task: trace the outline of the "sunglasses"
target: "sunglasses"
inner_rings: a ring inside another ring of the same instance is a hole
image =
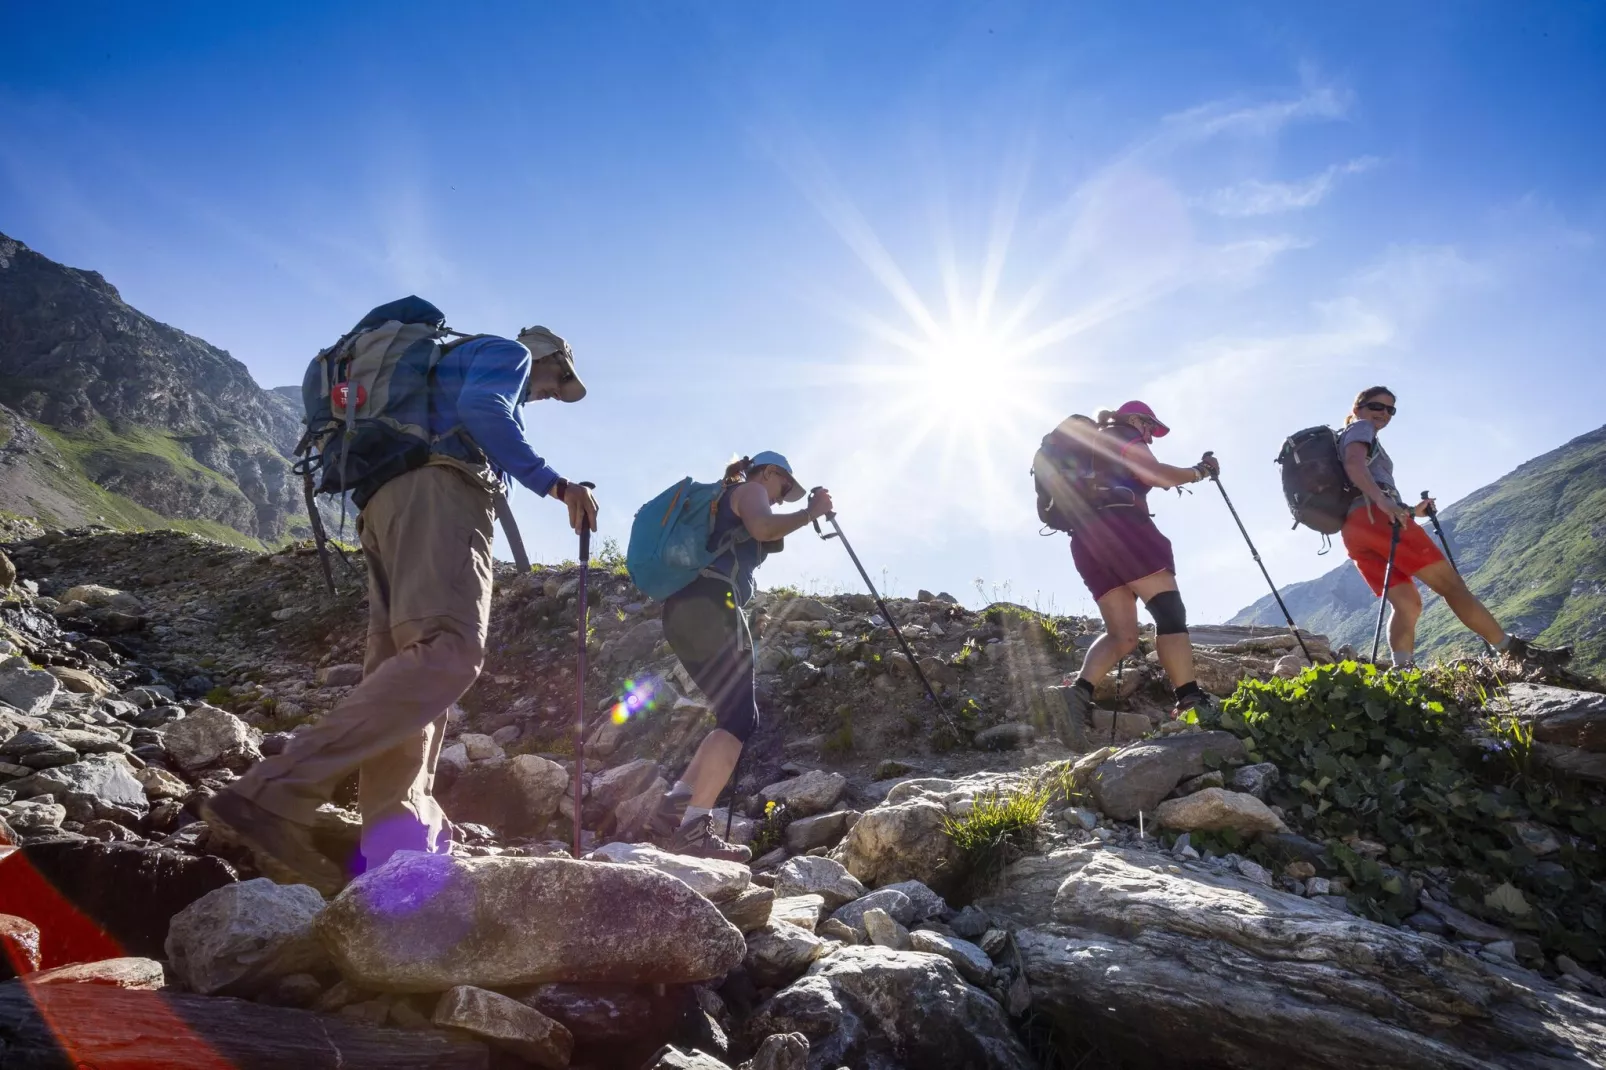
[[[1396,406],[1379,402],[1371,401],[1363,404],[1363,408],[1376,412],[1386,412],[1392,416],[1397,412]]]

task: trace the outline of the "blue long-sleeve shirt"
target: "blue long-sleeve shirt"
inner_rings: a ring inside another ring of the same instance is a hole
[[[534,450],[526,437],[522,411],[533,361],[529,349],[515,341],[489,336],[464,343],[448,352],[436,369],[436,389],[432,396],[430,431],[439,452],[465,460],[474,461],[472,449],[457,436],[448,434],[461,426],[506,483],[509,477],[538,494],[547,495],[559,476]]]

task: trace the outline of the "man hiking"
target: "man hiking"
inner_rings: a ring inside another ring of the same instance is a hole
[[[449,707],[475,682],[483,664],[491,601],[494,497],[510,479],[566,507],[572,528],[596,527],[597,501],[586,487],[564,480],[535,452],[525,434],[521,405],[554,398],[573,403],[586,396],[567,342],[543,327],[530,327],[513,340],[485,335],[447,349],[435,369],[429,402],[429,460],[355,496],[362,505],[357,524],[369,578],[369,619],[363,681],[320,720],[294,735],[283,753],[267,759],[202,805],[202,815],[213,829],[250,849],[263,873],[280,882],[306,883],[329,895],[341,889],[347,874],[312,844],[314,812],[352,771],[359,772],[362,867],[375,869],[400,850],[446,853],[451,846],[451,826],[431,793]]]
[[[1210,454],[1193,467],[1183,468],[1162,463],[1154,457],[1148,445],[1170,431],[1142,401],[1130,401],[1115,409],[1097,413],[1096,428],[1078,432],[1069,426],[1075,417],[1061,425],[1064,432],[1090,435],[1100,471],[1101,493],[1071,535],[1072,561],[1099,608],[1106,629],[1089,648],[1069,694],[1072,720],[1085,719],[1091,712],[1096,685],[1139,643],[1137,601],[1142,599],[1156,626],[1156,653],[1175,691],[1174,719],[1208,701],[1208,695],[1197,685],[1184,605],[1178,589],[1171,543],[1158,529],[1146,507],[1149,490],[1199,482],[1219,472],[1219,465]]]
[[[1418,579],[1439,595],[1462,622],[1497,651],[1520,663],[1538,654],[1558,663],[1570,657],[1570,650],[1541,651],[1526,640],[1507,633],[1472,591],[1413,517],[1430,515],[1435,506],[1431,497],[1408,507],[1395,486],[1392,461],[1379,440],[1379,432],[1390,424],[1397,411],[1395,394],[1385,386],[1373,386],[1359,392],[1337,440],[1346,475],[1359,493],[1346,518],[1341,534],[1347,552],[1374,594],[1385,598],[1384,583],[1388,574],[1387,599],[1391,608],[1388,631],[1393,666],[1400,668],[1413,667],[1416,629],[1424,605],[1412,579]],[[1393,550],[1392,573],[1388,566],[1395,525],[1399,525],[1399,539]]]
[[[673,853],[746,862],[752,855],[747,847],[728,843],[717,834],[711,810],[733,772],[745,743],[759,726],[752,638],[744,608],[755,593],[753,573],[769,553],[778,550],[785,536],[832,511],[832,499],[825,488],[815,489],[804,509],[778,514],[773,506],[798,501],[805,496],[785,456],[768,450],[729,464],[714,509],[709,544],[712,549],[730,538],[732,544],[689,584],[665,598],[663,616],[664,636],[687,672],[713,704],[717,724],[700,745],[685,771],[659,802],[651,818],[650,837]]]

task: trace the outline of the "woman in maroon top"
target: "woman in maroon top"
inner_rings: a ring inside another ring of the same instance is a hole
[[[1173,719],[1209,700],[1196,681],[1184,607],[1177,585],[1171,543],[1157,528],[1145,505],[1148,490],[1196,483],[1220,471],[1211,455],[1187,469],[1158,462],[1148,447],[1170,431],[1142,401],[1129,401],[1116,410],[1097,414],[1099,452],[1111,492],[1092,517],[1078,524],[1071,540],[1073,562],[1099,607],[1106,628],[1089,649],[1070,693],[1072,722],[1085,718],[1091,711],[1095,686],[1139,643],[1137,604],[1141,598],[1156,624],[1156,652],[1176,694]]]

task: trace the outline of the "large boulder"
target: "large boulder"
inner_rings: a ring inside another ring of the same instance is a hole
[[[1204,773],[1209,765],[1243,761],[1245,754],[1243,743],[1230,733],[1218,731],[1184,733],[1147,741],[1121,749],[1103,760],[1092,774],[1091,787],[1097,806],[1109,816],[1122,821],[1135,820],[1139,812],[1151,812],[1184,780]]]
[[[1215,786],[1182,797],[1161,802],[1154,814],[1162,827],[1182,831],[1233,831],[1243,835],[1254,835],[1287,831],[1285,824],[1267,805],[1253,795],[1229,791]]]
[[[766,786],[761,793],[762,798],[785,806],[792,817],[807,817],[825,812],[834,807],[846,789],[847,781],[845,775],[819,770],[811,770],[798,776]]]
[[[721,916],[717,908],[677,879],[644,866],[578,861],[560,857],[520,858],[492,857],[466,858],[405,852],[353,881],[321,915],[316,928],[342,973],[353,982],[381,991],[429,992],[464,984],[494,988],[551,981],[684,984],[721,977],[741,961],[746,949],[741,933]]]
[[[302,972],[314,972],[326,963],[326,956],[313,931],[313,923],[325,905],[321,893],[306,885],[281,885],[262,877],[217,888],[172,917],[164,947],[176,977],[190,990],[203,994],[252,994],[279,977]]]
[[[752,1043],[777,1033],[800,1033],[810,1041],[810,1070],[833,1070],[837,1067],[942,1067],[957,1070],[1028,1070],[1036,1064],[1010,1026],[1003,1008],[991,997],[966,983],[947,960],[932,954],[867,946],[844,947],[814,963],[807,975],[781,991],[758,1009],[745,1027]]]
[[[1606,695],[1540,684],[1518,682],[1508,685],[1504,699],[1512,714],[1529,724],[1536,742],[1572,747],[1593,752],[1606,752]]]
[[[944,805],[924,796],[893,805],[882,805],[869,810],[857,821],[831,857],[841,862],[851,874],[870,887],[913,879],[940,890],[951,889],[959,881],[960,854],[943,827],[949,812]]]
[[[592,779],[589,793],[583,801],[585,827],[593,827],[606,816],[612,815],[620,804],[641,794],[649,788],[658,777],[657,762],[643,758],[596,774]]]
[[[55,676],[45,671],[22,667],[0,668],[0,703],[11,707],[25,717],[39,717],[48,711],[61,685]]]
[[[167,986],[167,978],[164,966],[158,961],[141,957],[127,956],[91,962],[73,964],[40,971],[26,977],[26,984],[32,986],[46,984],[89,984],[106,985],[129,990],[155,991]]]
[[[571,784],[568,772],[561,765],[536,755],[530,754],[470,763],[445,794],[441,804],[455,822],[484,824],[511,838],[540,836],[556,813]]]
[[[1606,1009],[1528,973],[1513,978],[1444,942],[1373,922],[1233,875],[1181,870],[1148,853],[1079,848],[1031,861],[1035,870],[1061,877],[1051,906],[1034,890],[1029,903],[1014,902],[1016,866],[1005,872],[1006,891],[983,904],[993,914],[1033,919],[1016,935],[1037,1015],[1098,1038],[1110,1056],[1140,1066],[1225,1066],[1253,1070],[1298,1066],[1319,1070],[1382,1070],[1386,1068],[1579,1067],[1599,1065],[1606,1056]]]
[[[790,821],[785,830],[785,843],[788,850],[799,855],[818,847],[835,847],[861,815],[857,810],[839,810]]]
[[[864,895],[866,891],[864,884],[848,872],[842,864],[834,859],[821,856],[800,856],[789,859],[776,870],[774,877],[774,889],[777,896],[786,898],[813,894],[822,896],[824,909],[829,911]]]
[[[745,865],[732,861],[673,854],[647,844],[615,842],[596,849],[589,857],[594,860],[646,866],[676,878],[698,893],[715,902],[721,902],[735,897],[747,888],[751,880],[751,870]]]
[[[168,753],[185,770],[191,772],[217,765],[241,772],[262,759],[259,747],[262,740],[260,732],[229,712],[213,706],[202,704],[182,719],[168,725],[163,731],[163,743]]]
[[[0,859],[0,913],[26,917],[43,931],[44,967],[128,955],[162,958],[170,918],[210,891],[238,880],[231,866],[213,856],[196,857],[171,850],[78,839],[56,839],[29,843]]]

